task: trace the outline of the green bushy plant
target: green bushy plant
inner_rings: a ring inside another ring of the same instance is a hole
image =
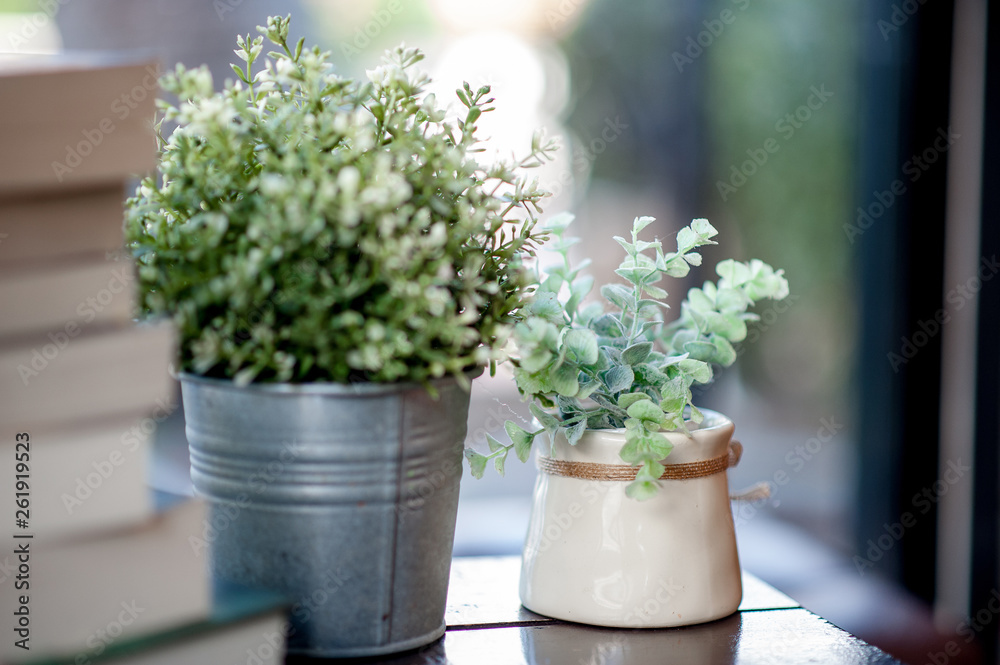
[[[426,89],[430,79],[414,67],[424,56],[419,50],[401,47],[389,52],[363,83],[336,75],[328,62],[329,53],[288,44],[289,18],[271,17],[255,39],[238,37],[236,77],[216,93],[207,68],[188,70],[180,65],[160,83],[180,100],[177,105],[161,102],[162,119],[178,126],[162,144],[157,174],[144,180],[128,204],[127,237],[137,259],[141,305],[146,314],[169,314],[179,326],[182,370],[246,382],[370,381],[426,381],[449,373],[457,375],[494,360],[530,290],[532,273],[521,262],[546,236],[535,224],[545,192],[522,172],[550,158],[554,145],[536,135],[526,158],[481,165],[474,157],[484,149],[476,134],[479,116],[494,109],[489,87],[457,89],[462,113],[454,118]],[[263,35],[278,48],[262,57]]]
[[[489,456],[468,448],[465,452],[474,475],[481,478],[490,460],[502,475],[507,455],[512,449],[521,461],[527,461],[534,438],[544,431],[563,434],[574,445],[587,429],[625,428],[627,440],[619,455],[627,463],[638,467],[636,479],[627,488],[628,495],[641,500],[654,494],[672,446],[660,431],[689,431],[686,422],[701,423],[702,415],[692,403],[692,385],[711,382],[714,365],[730,366],[736,359],[735,345],[747,336],[747,323],[758,318],[748,310],[761,299],[782,299],[788,295],[788,284],[782,272],[756,259],[746,263],[728,259],[716,265],[717,280],[689,290],[676,321],[664,322],[667,292],[656,284],[664,277],[683,277],[702,262],[697,248],[715,243],[716,230],[706,219],[697,219],[677,233],[675,252],[664,253],[660,242],[640,240],[639,234],[654,218],[635,218],[630,239],[614,237],[627,254],[615,273],[627,282],[602,285],[600,293],[610,309],[598,302],[584,303],[595,281],[581,272],[585,265],[572,266],[567,255],[573,241],[563,236],[571,217],[561,216],[547,225],[559,241],[552,247],[561,259],[547,271],[536,273],[537,290],[514,329],[513,373],[520,394],[531,401],[530,410],[542,427],[530,433],[509,420],[504,426],[511,442],[506,445],[488,435]]]

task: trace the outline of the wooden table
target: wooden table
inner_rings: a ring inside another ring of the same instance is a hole
[[[684,628],[631,630],[598,628],[547,618],[523,609],[517,596],[520,559],[513,557],[468,557],[453,560],[446,619],[449,628],[443,639],[418,651],[368,662],[402,665],[655,665],[666,663],[822,663],[826,664],[899,663],[896,659],[840,629],[802,607],[793,600],[747,572],[743,576],[743,601],[737,613],[718,621]],[[290,658],[289,663],[317,662]]]

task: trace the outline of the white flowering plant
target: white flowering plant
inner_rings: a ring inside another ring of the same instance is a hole
[[[504,426],[511,443],[504,444],[488,434],[489,455],[467,448],[465,453],[474,476],[481,477],[490,461],[502,475],[509,452],[526,462],[538,434],[561,435],[574,446],[588,429],[625,429],[625,443],[619,454],[624,462],[637,467],[636,479],[625,489],[628,496],[640,500],[655,496],[665,467],[662,463],[674,447],[661,431],[689,432],[689,425],[703,422],[702,414],[693,403],[692,385],[710,383],[714,365],[731,366],[738,356],[735,345],[747,338],[748,326],[759,317],[749,310],[762,299],[783,300],[790,292],[784,273],[757,259],[745,263],[727,258],[716,265],[718,280],[690,289],[674,322],[664,321],[668,293],[658,284],[663,277],[684,277],[703,260],[698,248],[715,243],[716,229],[705,219],[697,219],[676,234],[676,251],[664,252],[661,242],[641,240],[639,234],[655,220],[640,216],[633,221],[631,239],[613,237],[626,253],[615,273],[626,282],[605,284],[599,290],[606,304],[586,300],[595,280],[581,271],[587,264],[572,265],[567,254],[574,240],[562,237],[572,217],[563,214],[547,222],[548,230],[559,239],[552,247],[559,259],[549,269],[535,273],[536,291],[520,316],[512,337],[516,347],[511,356],[515,382],[540,427],[529,432],[510,420]]]
[[[402,46],[389,52],[363,83],[336,75],[328,61],[330,53],[288,44],[289,17],[270,17],[258,38],[237,38],[235,78],[216,93],[208,70],[179,67],[161,80],[162,87],[180,98],[176,105],[161,101],[162,118],[178,126],[162,143],[157,173],[143,181],[128,203],[127,237],[137,261],[143,313],[172,316],[180,330],[181,369],[192,373],[249,382],[426,381],[449,374],[458,376],[497,360],[517,314],[532,290],[531,274],[523,262],[548,235],[535,224],[545,192],[523,172],[551,158],[555,145],[536,135],[526,157],[482,165],[474,157],[484,149],[476,134],[478,118],[493,109],[489,86],[457,89],[460,113],[452,114],[427,92],[428,77],[414,68],[424,54]],[[278,49],[262,56],[265,35]]]

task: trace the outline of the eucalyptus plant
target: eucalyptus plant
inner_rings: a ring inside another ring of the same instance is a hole
[[[551,247],[560,258],[550,269],[535,274],[537,289],[514,329],[513,375],[520,394],[531,401],[530,410],[542,428],[529,432],[510,420],[504,426],[511,443],[505,444],[488,435],[489,455],[483,455],[470,448],[465,451],[473,474],[480,478],[491,460],[501,475],[509,452],[526,462],[535,438],[543,432],[563,434],[570,444],[576,444],[587,429],[625,428],[626,437],[620,456],[624,462],[638,467],[636,479],[626,489],[631,498],[646,499],[655,493],[672,445],[661,431],[689,432],[688,423],[701,423],[703,414],[692,404],[692,385],[710,383],[714,365],[729,366],[737,359],[735,345],[747,336],[747,323],[759,318],[748,310],[762,299],[783,299],[790,292],[782,272],[757,259],[744,263],[727,258],[716,266],[717,281],[690,289],[674,322],[664,321],[668,293],[657,284],[664,277],[685,278],[692,267],[701,265],[700,247],[715,243],[716,230],[706,219],[697,219],[676,234],[676,250],[665,254],[659,241],[643,241],[638,236],[654,219],[648,216],[634,219],[630,240],[615,236],[626,256],[615,272],[625,283],[606,284],[599,289],[607,307],[599,302],[585,303],[595,279],[582,273],[588,262],[573,267],[568,256],[574,240],[563,237],[571,216],[561,216],[550,221],[549,229],[559,240]]]
[[[160,81],[163,88],[177,96],[178,104],[160,102],[163,120],[178,126],[166,139],[161,134],[158,173],[144,180],[128,203],[127,237],[137,259],[141,305],[145,313],[171,315],[179,327],[182,370],[244,382],[377,381],[426,381],[448,374],[458,375],[498,359],[517,312],[527,300],[533,277],[523,262],[547,236],[535,223],[545,191],[523,172],[551,158],[554,144],[536,135],[525,158],[482,164],[475,158],[485,149],[477,134],[477,120],[494,108],[489,86],[457,89],[456,114],[426,92],[430,79],[416,68],[424,53],[402,46],[390,51],[362,82],[339,76],[329,62],[330,53],[289,42],[289,17],[270,17],[257,38],[238,37],[234,75],[217,93],[208,69],[179,66]],[[264,55],[264,36],[277,48]]]

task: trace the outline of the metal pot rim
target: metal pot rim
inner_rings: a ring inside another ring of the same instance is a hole
[[[175,376],[179,381],[191,384],[200,384],[207,387],[264,393],[292,395],[292,394],[342,396],[368,396],[382,394],[403,392],[425,388],[424,384],[416,382],[381,383],[366,381],[351,383],[320,382],[302,383],[252,383],[239,387],[230,379],[207,377],[187,372],[174,372]],[[455,376],[447,375],[441,378],[430,380],[429,385],[437,388],[456,381]],[[463,373],[471,381],[483,373],[484,367],[477,367]]]

